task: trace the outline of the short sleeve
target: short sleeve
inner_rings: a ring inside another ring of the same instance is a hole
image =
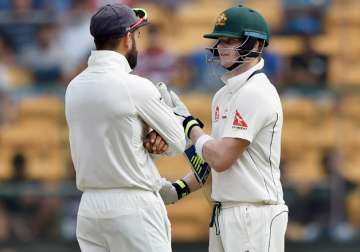
[[[271,117],[272,113],[271,106],[269,106],[265,99],[259,95],[255,94],[249,94],[245,95],[241,95],[237,96],[235,100],[230,104],[229,109],[227,116],[227,121],[223,133],[222,137],[240,138],[252,142],[255,137],[258,133],[269,121]]]

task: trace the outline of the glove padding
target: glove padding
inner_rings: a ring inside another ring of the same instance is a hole
[[[179,116],[180,114],[178,113],[186,114],[190,114],[185,105],[181,109],[180,107],[176,108],[176,106],[173,101],[173,99],[175,100],[177,104],[181,103],[183,104],[180,100],[180,98],[173,92],[168,90],[167,86],[164,82],[160,82],[155,84],[155,85],[159,92],[166,105],[168,105],[178,117],[181,125],[182,123],[183,125],[184,117],[183,115]],[[186,137],[186,145],[185,149],[189,148],[192,144],[191,140]],[[173,93],[172,95],[171,92]]]
[[[175,107],[175,105],[172,100],[170,93],[165,83],[161,82],[155,84],[156,87],[160,93],[161,96],[165,103],[166,104],[170,107],[173,108]]]
[[[181,118],[185,118],[191,115],[185,104],[183,103],[175,92],[171,91],[169,91],[165,83],[161,82],[160,82],[155,85],[167,105],[172,108],[173,112],[177,115],[183,117]]]
[[[160,197],[161,195],[163,202],[164,200],[165,205],[172,204],[191,193],[190,192],[190,190],[187,184],[184,180],[178,180],[173,183],[170,182],[163,178],[161,182],[162,186],[159,191]]]
[[[174,105],[173,110],[175,114],[184,118],[191,116],[191,114],[188,109],[186,105],[184,104],[176,93],[172,91],[170,91],[170,95],[172,102]]]
[[[162,181],[162,187],[160,188],[159,193],[165,205],[173,204],[179,200],[178,195],[176,189],[172,184],[171,182],[163,178]]]
[[[202,128],[204,127],[204,125],[198,118],[194,118],[190,113],[187,107],[181,100],[175,92],[171,91],[169,91],[165,83],[161,82],[160,82],[155,85],[163,98],[165,103],[170,107],[171,107],[174,113],[181,118],[181,122],[183,125],[184,131],[187,138],[190,138],[190,134],[191,130],[194,126],[198,126]],[[192,144],[187,144],[186,147],[190,146]]]
[[[185,134],[189,139],[191,130],[194,126],[198,126],[203,129],[204,125],[199,119],[193,117],[190,113],[187,107],[181,100],[175,92],[171,91],[169,92],[168,92],[171,98],[172,104],[174,104],[173,110],[175,114],[183,118],[184,120],[182,121],[185,133]]]

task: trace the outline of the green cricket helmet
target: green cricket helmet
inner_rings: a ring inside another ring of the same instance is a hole
[[[204,38],[214,39],[218,39],[219,37],[240,38],[244,38],[249,37],[265,41],[265,46],[268,46],[269,42],[269,29],[267,24],[264,18],[256,11],[241,5],[235,7],[229,8],[219,15],[216,21],[214,29],[212,33],[206,34],[205,33]]]
[[[233,7],[226,10],[219,15],[216,21],[214,29],[212,33],[203,35],[205,38],[214,39],[218,39],[221,37],[240,39],[241,43],[238,48],[228,48],[228,50],[236,50],[238,57],[237,59],[233,61],[233,65],[226,68],[230,71],[242,64],[260,56],[264,47],[268,46],[269,42],[269,30],[266,22],[262,16],[256,11],[241,5]],[[214,47],[208,48],[212,54],[213,58],[206,60],[209,62],[220,62],[218,48],[220,41],[218,40]],[[259,42],[259,47],[255,49],[256,43]]]

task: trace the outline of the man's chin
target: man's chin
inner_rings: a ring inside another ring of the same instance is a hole
[[[228,62],[222,63],[221,61],[221,65],[225,68],[228,68],[232,66],[234,63]]]

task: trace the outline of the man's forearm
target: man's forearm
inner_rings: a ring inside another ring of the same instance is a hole
[[[230,168],[232,165],[240,156],[246,148],[248,146],[249,142],[245,140],[228,138],[223,138],[219,139],[214,139],[206,141],[202,146],[201,151],[197,149],[198,155],[200,155],[216,172],[222,172]],[[196,126],[191,130],[190,135],[192,141],[195,145],[199,138],[206,138],[205,134],[201,128]],[[202,139],[199,140],[202,141]]]
[[[221,164],[223,160],[223,156],[220,148],[216,148],[216,140],[212,140],[205,143],[201,154],[204,160],[212,167],[216,170],[218,171],[219,164],[221,167]],[[198,128],[197,126],[192,129],[190,133],[190,137],[193,143],[195,144],[198,139],[203,135],[205,134],[203,130],[199,127]]]
[[[215,140],[215,139],[205,143],[202,152],[204,160],[216,171],[218,172],[222,172],[228,169],[232,164],[233,160],[229,154],[231,154],[226,151],[227,148],[221,142],[221,140]]]
[[[198,139],[201,135],[205,134],[203,130],[200,127],[197,126],[193,127],[193,128],[190,133],[190,138],[193,143],[194,145]]]
[[[187,184],[190,190],[190,192],[194,192],[201,188],[201,185],[197,180],[193,172],[189,172],[188,174],[183,177],[183,179]]]

